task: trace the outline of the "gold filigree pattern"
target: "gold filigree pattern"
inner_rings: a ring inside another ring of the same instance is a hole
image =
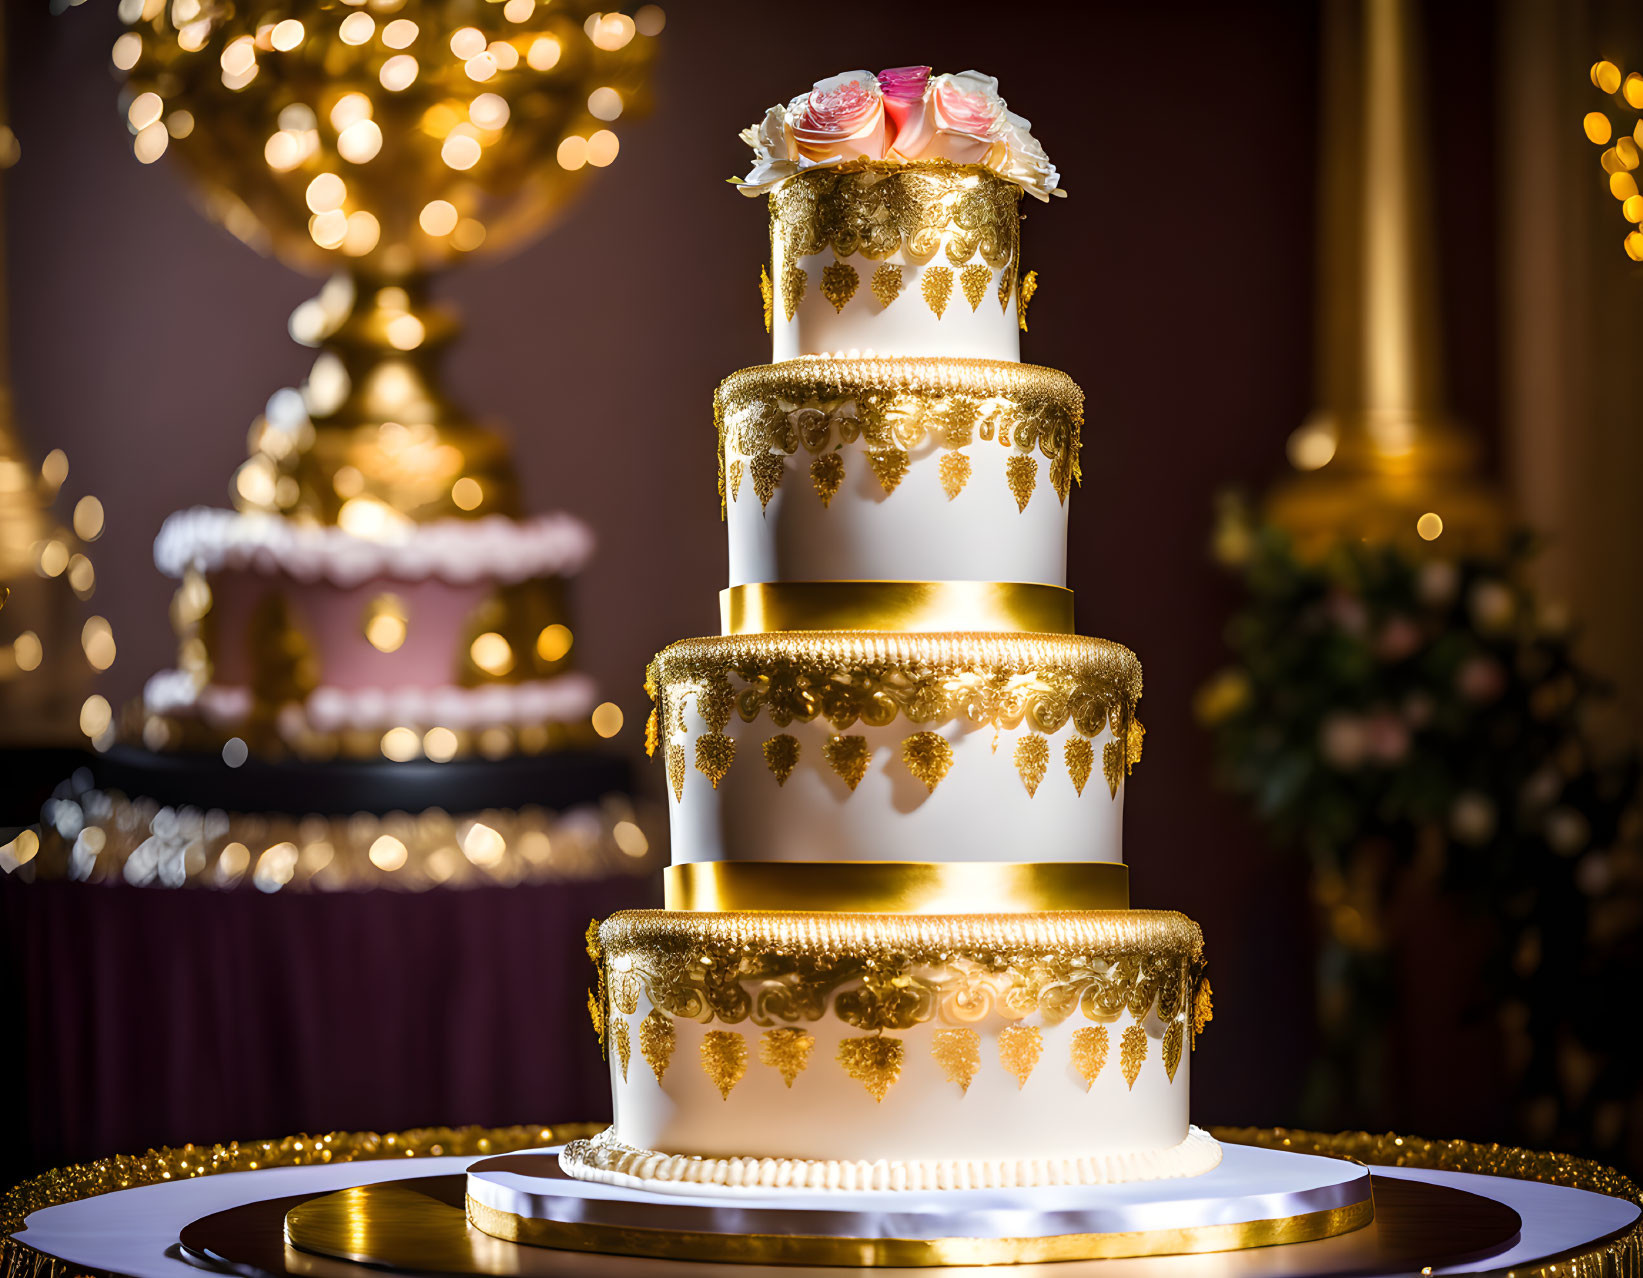
[[[850,1078],[861,1083],[876,1102],[882,1102],[890,1087],[898,1081],[904,1060],[905,1045],[898,1039],[875,1035],[866,1037],[841,1040],[836,1059]]]
[[[956,498],[966,485],[972,471],[972,464],[968,456],[960,452],[948,452],[941,457],[939,463],[939,476],[943,489],[949,500]]]
[[[629,1026],[625,1020],[618,1019],[614,1024],[613,1035],[618,1057],[623,1081],[627,1081],[629,1063],[631,1052],[631,1046]]]
[[[1009,304],[1015,289],[1017,264],[1012,261],[1000,275],[997,284],[997,298],[1000,306],[1001,314],[1007,314]]]
[[[765,741],[762,750],[767,767],[777,780],[779,786],[784,785],[796,766],[800,757],[800,742],[790,734],[780,734]]]
[[[1035,295],[1038,287],[1038,273],[1034,270],[1029,270],[1021,281],[1018,302],[1018,319],[1020,330],[1024,332],[1028,331],[1027,316],[1028,306]]]
[[[763,509],[767,508],[770,501],[781,484],[786,470],[783,458],[776,454],[764,453],[753,456],[749,465],[754,491]]]
[[[647,758],[654,757],[656,749],[660,742],[658,715],[654,705],[647,715],[645,724],[644,747]]]
[[[730,768],[736,754],[736,743],[734,739],[721,733],[710,733],[697,738],[695,752],[696,769],[708,778],[715,790]]]
[[[768,271],[762,263],[760,269],[759,287],[762,303],[762,313],[764,329],[767,334],[771,334],[773,327],[774,299],[774,287]]]
[[[1128,725],[1126,740],[1126,773],[1141,759],[1142,755],[1145,729],[1139,720],[1132,718]]]
[[[787,320],[791,323],[801,301],[807,285],[806,271],[795,264],[787,267],[782,273],[782,300],[784,313]]]
[[[1176,1020],[1167,1024],[1162,1043],[1162,1058],[1168,1080],[1172,1083],[1180,1063],[1183,1048],[1184,1028],[1181,1021]]]
[[[1192,1027],[1194,1041],[1213,1018],[1213,1005],[1211,985],[1207,978],[1201,978],[1198,982],[1193,1002],[1192,1013]]]
[[[1080,1027],[1073,1033],[1071,1045],[1071,1062],[1085,1083],[1087,1092],[1103,1069],[1108,1057],[1110,1045],[1110,1031],[1106,1025]]]
[[[810,473],[813,487],[825,507],[829,506],[832,499],[840,489],[845,475],[843,457],[836,451],[820,455],[811,462]]]
[[[658,699],[659,720],[669,738],[683,731],[685,705],[692,702],[712,727],[708,703],[721,703],[748,724],[766,716],[775,728],[821,719],[840,733],[857,723],[884,728],[901,716],[923,729],[960,720],[1001,731],[1023,729],[1051,736],[1070,724],[1079,737],[1096,738],[1115,720],[1122,734],[1142,691],[1141,667],[1130,651],[1108,641],[1072,635],[821,631],[760,633],[688,639],[671,645],[654,659],[646,679]],[[830,766],[841,749],[859,751],[864,769],[868,750],[864,739],[856,747],[826,746]],[[1124,751],[1111,742],[1121,763]]]
[[[855,255],[882,262],[899,252],[905,262],[922,266],[943,251],[948,265],[961,268],[976,258],[989,269],[1012,268],[1018,256],[1021,188],[985,168],[932,160],[914,164],[855,161],[804,172],[774,190],[770,198],[772,261],[783,268],[831,248],[839,258]]]
[[[590,920],[584,936],[585,950],[595,969],[596,987],[587,992],[587,1008],[603,1056],[606,1052],[608,991],[608,971],[604,958],[599,921]]]
[[[909,770],[932,794],[952,766],[954,752],[949,742],[938,733],[926,731],[916,733],[906,739],[902,746],[902,760]]]
[[[853,792],[867,773],[871,759],[871,751],[866,738],[858,735],[832,735],[823,745],[824,758],[831,770],[845,782],[849,789]]]
[[[727,481],[729,493],[732,500],[739,500],[739,492],[745,469],[745,463],[740,457],[730,463],[728,470]]]
[[[1128,1087],[1132,1089],[1146,1058],[1148,1046],[1148,1036],[1145,1029],[1139,1024],[1131,1024],[1125,1029],[1121,1038],[1120,1059],[1120,1066]]]
[[[985,266],[977,262],[965,268],[960,275],[960,287],[973,312],[977,310],[987,291],[992,279],[992,272]]]
[[[901,449],[873,449],[868,452],[868,459],[872,470],[886,495],[893,493],[905,476],[909,466],[909,454]]]
[[[860,278],[855,268],[845,263],[836,260],[822,270],[821,291],[826,300],[834,306],[836,312],[841,312],[846,303],[853,297],[859,286]]]
[[[997,1041],[1000,1062],[1007,1072],[1017,1078],[1019,1088],[1024,1088],[1025,1084],[1041,1057],[1043,1048],[1041,1031],[1035,1026],[1011,1025],[1000,1030]]]
[[[807,1031],[794,1027],[779,1027],[765,1031],[761,1038],[759,1056],[761,1064],[778,1070],[788,1088],[792,1087],[794,1081],[807,1066],[816,1039]]]
[[[1006,477],[1009,488],[1018,505],[1018,511],[1024,511],[1031,500],[1036,484],[1038,465],[1036,458],[1023,455],[1017,455],[1009,458],[1006,464]]]
[[[904,286],[901,267],[886,262],[876,269],[870,279],[870,287],[873,294],[883,308],[887,309],[899,296]]]
[[[753,467],[762,456],[784,460],[802,451],[815,459],[854,444],[870,454],[910,453],[932,437],[948,451],[995,440],[1019,459],[1044,459],[1052,485],[1062,503],[1081,476],[1082,393],[1070,379],[1055,370],[1002,361],[909,358],[841,360],[808,358],[743,370],[721,383],[714,400],[722,494],[737,500],[740,482],[726,483],[727,473],[739,463]],[[779,480],[768,478],[769,493]]]
[[[1081,796],[1093,769],[1094,759],[1093,747],[1089,741],[1081,737],[1073,736],[1067,739],[1064,748],[1064,759],[1068,774],[1074,785],[1077,793]]]
[[[707,1031],[700,1045],[700,1054],[703,1071],[725,1100],[746,1074],[748,1053],[745,1039],[737,1031]]]
[[[958,1084],[962,1094],[967,1094],[968,1088],[981,1067],[980,1042],[978,1031],[967,1028],[941,1029],[934,1034],[931,1054],[942,1070],[947,1081]]]
[[[1028,734],[1018,740],[1014,753],[1014,763],[1022,782],[1030,797],[1034,796],[1047,771],[1049,756],[1048,742],[1045,737],[1035,734]]]
[[[682,801],[682,794],[687,768],[686,752],[683,744],[676,743],[668,745],[666,753],[666,767],[669,784],[677,801]]]
[[[1126,1011],[1137,1021],[1154,1011],[1166,1023],[1186,1015],[1200,997],[1204,966],[1198,926],[1177,913],[1130,911],[1064,911],[1017,915],[859,915],[836,913],[626,911],[610,917],[599,930],[606,962],[619,962],[637,974],[654,1009],[707,1024],[775,1026],[812,1023],[829,1014],[861,1031],[905,1030],[930,1021],[970,1027],[995,1014],[1016,1022],[1032,1015],[1048,1026],[1076,1016],[1106,1025]]]
[[[942,317],[951,297],[953,286],[953,273],[950,268],[943,266],[929,266],[922,272],[921,291],[927,306],[938,319]]]
[[[676,1031],[671,1018],[654,1006],[639,1025],[639,1045],[641,1055],[654,1074],[658,1085],[662,1082],[676,1046]]]

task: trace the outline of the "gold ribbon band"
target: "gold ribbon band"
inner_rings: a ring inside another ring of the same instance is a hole
[[[781,911],[923,914],[991,914],[1129,909],[1128,868],[1119,862],[698,862],[673,865],[664,871],[665,909],[690,912]]]
[[[731,587],[720,592],[722,633],[732,635],[801,630],[859,630],[913,632],[952,631],[1073,634],[1073,594],[1069,589],[1044,584],[965,581],[816,581],[755,583]]]

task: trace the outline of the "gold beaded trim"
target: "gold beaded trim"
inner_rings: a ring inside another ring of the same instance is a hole
[[[855,255],[880,263],[899,253],[905,263],[924,266],[942,253],[947,264],[924,271],[923,293],[930,308],[939,318],[957,281],[973,311],[992,283],[991,272],[1001,270],[996,291],[1001,308],[1006,310],[1018,271],[1021,188],[984,167],[940,161],[904,163],[858,161],[800,173],[771,192],[770,207],[774,304],[791,321],[808,282],[798,260],[832,249],[836,260],[822,269],[820,282],[825,298],[839,310],[857,293],[861,279],[855,268],[839,259]],[[880,266],[869,287],[881,306],[888,306],[903,289],[899,269],[892,280]]]
[[[928,728],[961,720],[1002,730],[1024,730],[1009,756],[1030,796],[1035,795],[1051,763],[1050,737],[1070,723],[1075,733],[1060,750],[1070,779],[1081,795],[1096,763],[1092,739],[1110,729],[1100,762],[1112,796],[1141,755],[1144,730],[1134,713],[1141,694],[1141,665],[1127,647],[1082,635],[789,631],[682,640],[661,652],[647,669],[646,689],[654,704],[646,731],[647,753],[664,745],[670,786],[679,800],[687,773],[685,705],[692,703],[709,730],[694,740],[694,765],[716,788],[735,762],[738,742],[724,733],[733,712],[746,724],[766,715],[774,728],[822,718],[837,732],[823,746],[824,761],[853,791],[867,773],[871,751],[866,737],[843,733],[855,723],[884,728],[903,715],[916,730],[902,742],[901,762],[933,792],[952,766],[951,744]],[[764,763],[782,784],[798,762],[802,743],[783,732],[764,743]]]
[[[1121,1070],[1131,1087],[1149,1051],[1143,1021],[1154,1012],[1162,1025],[1161,1058],[1169,1077],[1213,1013],[1199,927],[1179,913],[1143,911],[1066,911],[1025,915],[909,915],[770,912],[689,913],[650,910],[621,912],[589,930],[588,947],[598,975],[589,1010],[603,1046],[608,1025],[626,1028],[645,995],[652,1008],[637,1024],[641,1052],[660,1083],[674,1055],[677,1036],[670,1018],[774,1028],[814,1023],[829,1015],[865,1033],[841,1046],[837,1063],[871,1090],[888,1088],[899,1075],[906,1044],[883,1034],[933,1022],[967,1029],[996,1014],[1013,1023],[1033,1015],[1052,1026],[1078,1015],[1102,1031],[1099,1053],[1086,1035],[1076,1036],[1071,1061],[1092,1082],[1107,1057],[1105,1028],[1127,1010],[1132,1021],[1118,1044]],[[745,1072],[749,1048],[738,1031],[713,1030],[703,1042],[701,1066],[726,1095]],[[998,1044],[1001,1064],[1020,1079],[1036,1065],[1043,1048],[1036,1028],[1031,1035],[1002,1032]],[[945,1067],[976,1069],[972,1039],[939,1034],[932,1049]],[[778,1046],[769,1053],[793,1065],[795,1057]]]
[[[1025,510],[1034,493],[1042,456],[1053,488],[1063,505],[1080,474],[1083,392],[1066,374],[1042,366],[976,359],[940,358],[855,359],[804,358],[740,370],[721,383],[714,396],[714,418],[718,436],[721,514],[727,498],[739,501],[745,482],[764,507],[785,479],[786,459],[802,451],[809,456],[811,485],[825,507],[839,490],[846,475],[845,447],[856,445],[887,495],[906,477],[913,452],[930,438],[942,449],[937,474],[949,501],[967,486],[973,464],[965,449],[993,442],[1010,453],[1005,468],[1007,482],[1020,510]]]

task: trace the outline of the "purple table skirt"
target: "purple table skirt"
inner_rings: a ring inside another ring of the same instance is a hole
[[[0,876],[0,955],[4,960],[6,1056],[18,1085],[8,1089],[6,1179],[73,1161],[156,1146],[347,1129],[397,1130],[424,1124],[488,1124],[609,1117],[609,1085],[585,1009],[592,971],[583,946],[587,922],[621,908],[657,904],[653,876],[465,890],[289,894],[15,882]]]

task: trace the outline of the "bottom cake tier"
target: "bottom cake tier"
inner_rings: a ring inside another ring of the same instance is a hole
[[[1200,929],[1179,913],[1123,910],[970,915],[635,911],[613,915],[589,935],[600,978],[591,1006],[611,1063],[615,1121],[604,1135],[568,1145],[561,1163],[578,1178],[663,1188],[945,1189],[1112,1182],[1199,1174],[1217,1165],[1220,1147],[1188,1122],[1190,1049],[1211,1012]]]

